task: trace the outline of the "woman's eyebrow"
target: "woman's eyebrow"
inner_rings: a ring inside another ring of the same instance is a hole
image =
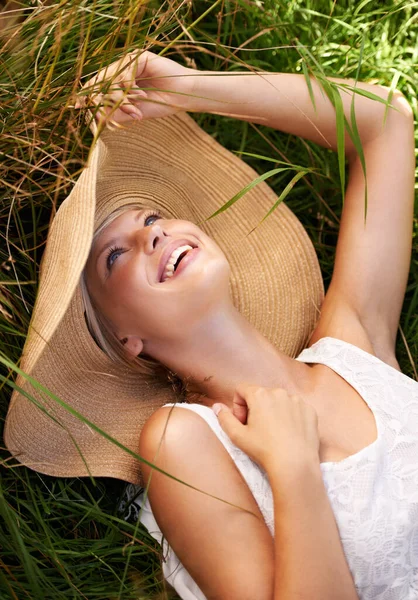
[[[108,240],[101,245],[98,251],[96,260],[95,261],[95,265],[97,269],[97,267],[99,260],[103,252],[108,248],[116,244],[121,236],[117,235]],[[140,209],[135,216],[134,221],[135,222],[139,221],[140,219],[146,211],[146,209]]]

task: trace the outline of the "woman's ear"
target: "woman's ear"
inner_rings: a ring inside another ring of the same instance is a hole
[[[141,353],[143,349],[143,341],[138,337],[133,335],[131,336],[128,335],[120,340],[126,351],[129,355],[133,357],[137,357]]]

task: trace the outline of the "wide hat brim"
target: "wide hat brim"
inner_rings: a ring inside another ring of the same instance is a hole
[[[173,389],[158,382],[152,383],[128,368],[111,361],[97,346],[87,329],[79,283],[90,249],[94,231],[110,213],[123,204],[134,202],[145,206],[158,207],[173,217],[194,222],[221,247],[231,266],[230,290],[234,304],[247,319],[281,351],[294,358],[306,346],[318,319],[323,297],[323,283],[315,251],[302,225],[288,207],[282,204],[259,226],[261,220],[278,199],[266,183],[260,183],[224,212],[206,222],[201,223],[257,177],[257,173],[202,130],[189,115],[181,113],[167,118],[149,120],[113,130],[105,129],[95,142],[87,165],[69,196],[62,204],[51,226],[43,259],[38,294],[20,367],[45,389],[19,375],[6,419],[5,442],[11,453],[22,463],[35,470],[54,476],[111,476],[135,483],[140,482],[139,462],[131,453],[137,453],[140,431],[147,418],[161,405],[178,400]]]

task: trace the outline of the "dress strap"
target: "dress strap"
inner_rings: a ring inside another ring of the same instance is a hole
[[[253,495],[263,516],[267,526],[272,534],[274,530],[274,515],[271,489],[267,478],[263,470],[246,455],[242,450],[235,446],[227,435],[222,429],[217,418],[212,409],[206,406],[197,404],[178,403],[174,405],[170,404],[164,405],[180,407],[196,413],[203,418],[221,442],[245,481]]]
[[[332,360],[341,355],[341,353],[348,352],[353,357],[355,354],[362,362],[366,361],[375,364],[383,362],[373,355],[350,343],[340,339],[326,336],[320,339],[311,346],[303,350],[296,359],[302,362],[311,363],[316,362],[324,364],[328,361]]]

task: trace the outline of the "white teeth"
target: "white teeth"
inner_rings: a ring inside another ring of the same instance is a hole
[[[194,249],[189,245],[185,245],[177,248],[173,251],[166,265],[162,278],[162,283],[168,278],[173,276],[174,270],[174,266],[177,260],[182,253],[189,250]]]
[[[189,245],[185,245],[179,247],[174,250],[170,257],[168,262],[174,264],[182,253],[187,250],[191,250],[193,248]]]

